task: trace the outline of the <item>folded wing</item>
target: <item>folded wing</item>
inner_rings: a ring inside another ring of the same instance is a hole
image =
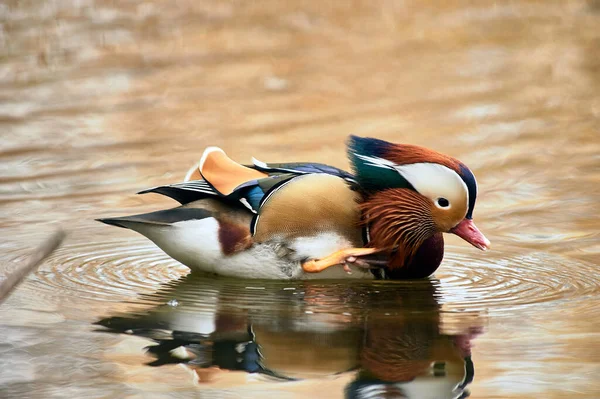
[[[155,187],[141,191],[137,194],[156,193],[170,197],[183,204],[207,198],[217,198],[229,203],[242,205],[254,213],[258,213],[261,206],[269,196],[295,178],[306,174],[322,174],[335,176],[341,178],[351,184],[355,183],[354,176],[343,170],[328,165],[316,163],[292,163],[266,164],[253,158],[253,165],[242,165],[229,158],[222,149],[215,147],[209,147],[204,152],[199,162],[192,167],[187,173],[184,182],[174,184]]]

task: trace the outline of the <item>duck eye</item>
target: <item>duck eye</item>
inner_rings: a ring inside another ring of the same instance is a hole
[[[447,208],[450,204],[448,200],[445,198],[441,197],[437,199],[437,204],[442,208]]]

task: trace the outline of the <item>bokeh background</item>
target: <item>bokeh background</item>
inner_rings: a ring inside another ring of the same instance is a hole
[[[59,225],[71,233],[64,248],[0,309],[0,321],[10,350],[28,345],[37,327],[58,342],[68,323],[76,325],[78,343],[87,348],[96,335],[80,332],[92,317],[126,306],[123,302],[187,272],[133,233],[99,225],[93,218],[139,213],[175,205],[171,200],[152,195],[136,196],[135,192],[151,186],[179,182],[207,145],[218,145],[239,162],[249,162],[251,155],[263,161],[317,161],[347,168],[344,141],[348,133],[423,145],[460,158],[476,173],[480,192],[474,218],[494,247],[485,255],[449,236],[451,256],[440,271],[449,285],[458,280],[455,296],[492,316],[489,331],[477,340],[478,374],[472,390],[474,397],[599,398],[599,297],[598,260],[600,256],[600,3],[596,1],[336,1],[204,1],[4,0],[0,5],[0,162],[0,277],[17,267],[36,244]],[[0,364],[0,387],[38,383],[44,374],[33,358],[6,355]],[[114,367],[114,359],[104,361],[102,348],[116,343],[102,341],[90,353],[102,366],[93,370],[105,378],[102,367]],[[188,389],[186,377],[171,369],[172,376]],[[152,263],[150,275],[132,269]],[[50,346],[39,350],[57,362]],[[48,380],[57,385],[63,377],[49,373]],[[79,356],[71,352],[68,370]],[[157,371],[142,371],[152,381]]]

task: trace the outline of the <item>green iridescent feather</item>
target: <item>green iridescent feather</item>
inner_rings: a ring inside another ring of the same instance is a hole
[[[374,165],[374,162],[361,158],[361,156],[376,158],[385,159],[385,155],[394,145],[388,142],[382,140],[370,138],[364,138],[351,135],[348,141],[348,156],[354,173],[357,180],[361,187],[367,191],[378,191],[393,188],[412,188],[409,182],[405,179],[391,166],[385,167]]]

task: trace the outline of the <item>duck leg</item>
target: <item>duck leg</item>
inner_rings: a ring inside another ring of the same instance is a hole
[[[362,265],[363,261],[357,258],[368,255],[381,251],[380,249],[374,248],[348,248],[333,253],[323,258],[316,260],[309,260],[303,263],[302,266],[303,270],[308,273],[318,273],[332,266],[344,264],[347,269],[349,263],[364,267],[368,267],[368,265]]]

